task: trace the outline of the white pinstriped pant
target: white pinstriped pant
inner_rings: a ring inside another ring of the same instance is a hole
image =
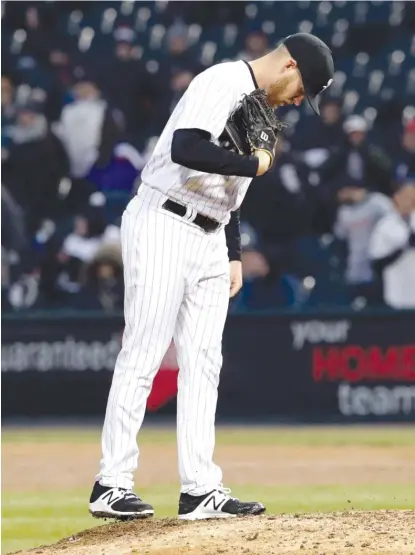
[[[222,335],[228,307],[229,293],[229,265],[224,229],[208,234],[196,226],[160,207],[168,197],[142,184],[137,194],[127,207],[122,220],[121,232],[125,287],[125,327],[121,350],[117,359],[108,402],[102,437],[103,456],[98,480],[105,486],[133,488],[133,473],[137,467],[139,452],[136,439],[144,417],[146,402],[155,375],[173,336],[177,352],[179,367],[177,413],[178,458],[182,492],[191,492],[197,495],[209,492],[222,481],[222,471],[213,461],[217,391],[222,360]]]

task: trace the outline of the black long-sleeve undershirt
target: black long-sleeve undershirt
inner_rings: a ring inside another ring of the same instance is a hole
[[[210,141],[210,135],[207,131],[199,129],[179,129],[174,131],[171,148],[171,158],[173,162],[181,165],[190,169],[208,173],[230,176],[255,177],[258,169],[258,158],[255,156],[246,156],[235,153],[215,144]]]
[[[230,261],[241,261],[241,246],[240,223],[240,210],[239,210],[231,212],[230,220],[225,228],[226,242],[228,249],[228,255]]]

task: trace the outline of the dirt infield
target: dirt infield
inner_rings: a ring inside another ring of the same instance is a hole
[[[255,517],[223,521],[190,523],[169,519],[165,519],[109,525],[93,529],[66,539],[53,546],[26,551],[20,554],[57,555],[240,555],[280,555],[284,554],[329,555],[358,555],[362,554],[383,555],[415,555],[415,511],[380,511],[376,512],[353,512],[307,515],[287,515]]]
[[[412,446],[386,447],[352,446],[294,446],[266,445],[248,447],[243,445],[218,445],[215,458],[234,485],[249,483],[265,486],[279,484],[289,485],[360,484],[410,483],[415,481],[415,450]],[[68,442],[60,445],[31,443],[11,444],[2,449],[3,484],[11,491],[41,491],[66,488],[90,487],[92,478],[98,469],[100,449],[98,444],[72,444]],[[140,487],[178,482],[176,445],[148,445],[143,448],[137,480]]]

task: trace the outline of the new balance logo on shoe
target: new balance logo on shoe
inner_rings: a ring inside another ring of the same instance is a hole
[[[222,494],[218,492],[213,492],[206,500],[204,504],[203,503],[204,507],[208,507],[210,503],[215,511],[219,511],[221,507],[229,498],[229,496]]]
[[[111,506],[113,504],[120,500],[124,497],[124,495],[118,496],[114,496],[116,495],[114,489],[110,489],[106,494],[101,497],[102,500],[107,500],[108,498],[107,504]]]

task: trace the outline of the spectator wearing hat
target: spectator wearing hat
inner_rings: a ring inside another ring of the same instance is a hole
[[[347,251],[346,262],[345,281],[349,289],[351,301],[359,297],[365,298],[367,302],[374,303],[378,301],[378,290],[375,277],[372,270],[369,252],[369,242],[373,229],[380,219],[392,211],[392,202],[390,198],[378,192],[371,192],[359,180],[355,181],[346,175],[337,192],[339,207],[334,227],[334,234],[337,239],[344,242]]]
[[[123,268],[120,245],[108,244],[104,244],[99,248],[91,262],[83,268],[81,282],[81,287],[79,291],[71,300],[71,306],[80,310],[101,310],[107,312],[119,311],[123,309],[124,292],[123,281]]]
[[[101,65],[98,69],[98,83],[101,90],[105,91],[105,95],[110,105],[120,111],[124,117],[124,134],[128,140],[134,142],[145,126],[151,124],[155,113],[155,108],[159,94],[153,75],[148,71],[143,61],[139,59],[139,55],[135,44],[136,40],[136,33],[131,27],[123,25],[116,28],[113,35],[114,43],[113,51],[111,56],[102,61]]]
[[[166,36],[166,57],[161,65],[159,74],[161,79],[166,78],[167,81],[171,82],[175,75],[179,73],[186,72],[190,74],[194,77],[204,69],[198,60],[197,53],[190,46],[188,34],[188,27],[180,21],[176,21],[169,29]]]
[[[32,54],[39,63],[45,62],[47,58],[48,44],[48,40],[53,28],[52,26],[47,25],[47,18],[45,18],[45,10],[41,9],[41,3],[37,7],[36,4],[27,6],[24,16],[24,26],[26,33],[26,38],[24,46],[24,50],[28,53]]]
[[[63,106],[71,100],[69,92],[75,81],[75,69],[77,65],[77,51],[72,42],[72,37],[58,35],[60,36],[51,39],[49,48],[47,61],[45,65],[53,77],[53,81],[47,95],[47,101],[45,107],[45,114],[49,121],[58,121],[60,117]]]
[[[122,60],[127,61],[137,59],[137,52],[134,44],[136,40],[136,34],[133,28],[127,25],[121,25],[115,29],[113,35],[115,43],[114,52],[115,56],[118,60]]]
[[[393,210],[382,218],[375,227],[371,235],[369,252],[375,270],[382,279],[383,283],[383,297],[386,304],[394,309],[415,309],[415,177],[408,176],[401,181],[393,198],[394,204]]]
[[[198,59],[197,53],[190,47],[188,35],[188,28],[182,21],[178,20],[171,25],[166,35],[165,46],[165,56],[160,62],[160,67],[156,77],[159,93],[158,123],[162,129],[182,96],[187,89],[194,77],[204,69]]]
[[[189,38],[189,27],[180,19],[176,19],[169,27],[165,36],[163,47],[165,56],[161,62],[159,74],[159,78],[163,80],[163,75],[167,75],[167,81],[170,81],[173,75],[181,71],[188,71],[195,75],[205,69],[199,60],[199,52],[198,48],[191,45]]]
[[[243,310],[264,310],[275,309],[287,306],[292,306],[296,303],[295,279],[285,274],[277,275],[273,272],[257,232],[248,222],[242,221],[240,225],[241,239],[241,257],[243,276],[243,286],[239,295],[232,299],[230,305],[230,311],[234,313]]]
[[[345,134],[345,140],[343,144],[333,150],[326,162],[319,168],[320,178],[322,182],[336,183],[336,180],[341,179],[346,175],[355,182],[359,181],[363,184],[388,195],[391,193],[392,162],[388,155],[379,147],[370,143],[367,138],[368,127],[364,118],[355,114],[346,119],[343,126]]]
[[[241,257],[243,277],[243,286],[240,294],[232,299],[230,305],[230,312],[236,312],[246,309],[252,309],[257,310],[265,308],[270,308],[270,304],[272,300],[272,292],[273,286],[266,279],[270,271],[269,265],[260,247],[258,233],[249,223],[242,221],[240,225],[241,245]]]
[[[243,275],[244,279],[249,280],[260,278],[265,278],[269,273],[269,266],[267,261],[260,249],[258,233],[246,222],[242,222],[240,227],[241,229],[241,247],[242,251],[241,256]]]

